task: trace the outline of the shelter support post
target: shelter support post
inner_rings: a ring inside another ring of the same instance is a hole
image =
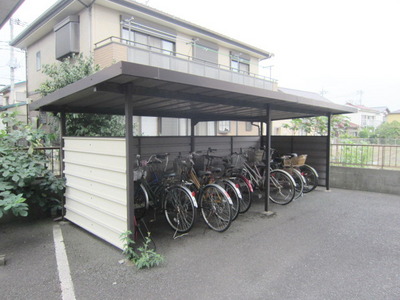
[[[60,174],[63,179],[65,178],[64,172],[65,166],[64,157],[65,159],[64,147],[65,145],[64,138],[66,135],[66,116],[65,112],[61,112],[60,115],[60,166]],[[61,219],[64,220],[65,214],[66,213],[65,208],[65,196],[63,193],[61,201],[62,208],[61,215]]]
[[[263,131],[264,123],[265,122],[260,122],[259,134],[260,138],[260,148],[264,148],[265,145],[264,144],[263,134],[264,130]]]
[[[269,183],[270,173],[270,167],[271,155],[270,151],[271,145],[271,129],[272,125],[271,116],[271,109],[270,105],[267,105],[266,110],[266,137],[265,141],[266,161],[266,181],[267,181],[265,185],[265,212],[269,212],[269,203],[270,187]]]
[[[194,119],[191,119],[191,127],[190,144],[190,152],[194,152],[195,150],[195,127],[198,123],[198,120]]]
[[[127,203],[127,229],[133,233],[135,232],[134,219],[134,182],[133,173],[135,157],[134,158],[133,131],[133,113],[132,90],[132,86],[128,85],[126,90],[125,97],[125,131],[126,153],[126,181]]]
[[[328,116],[327,125],[327,130],[326,149],[326,190],[330,190],[330,156],[331,152],[330,147],[331,127],[331,119],[332,115],[328,113],[327,118]]]

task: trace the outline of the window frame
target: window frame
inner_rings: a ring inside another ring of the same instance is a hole
[[[231,132],[231,121],[218,121],[218,133],[227,134]]]

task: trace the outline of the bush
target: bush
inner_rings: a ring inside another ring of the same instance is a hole
[[[28,204],[24,202],[28,200],[30,204],[36,204],[44,210],[56,209],[61,207],[60,199],[64,189],[64,183],[62,179],[56,177],[47,167],[48,161],[44,152],[35,149],[38,147],[43,147],[50,142],[49,135],[40,129],[34,129],[29,125],[24,125],[20,122],[16,122],[15,113],[5,113],[1,115],[3,123],[6,124],[8,129],[0,131],[0,218],[11,210],[17,216],[28,216]]]

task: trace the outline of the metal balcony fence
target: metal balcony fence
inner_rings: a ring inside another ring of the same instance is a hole
[[[331,156],[330,161],[332,166],[359,167],[375,168],[400,170],[400,145],[367,144],[333,143],[335,144],[331,144]]]
[[[249,72],[242,71],[222,64],[217,64],[173,51],[171,51],[148,45],[112,36],[95,44],[95,51],[113,45],[118,45],[126,47],[127,55],[127,60],[131,62],[158,67],[205,77],[217,79],[260,88],[272,90],[276,87],[277,81],[272,78]]]

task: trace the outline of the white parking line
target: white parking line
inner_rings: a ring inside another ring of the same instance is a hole
[[[58,223],[53,226],[53,234],[57,264],[62,295],[62,300],[76,300],[75,296],[73,284],[70,273],[70,270],[67,256],[64,243],[62,232]]]

